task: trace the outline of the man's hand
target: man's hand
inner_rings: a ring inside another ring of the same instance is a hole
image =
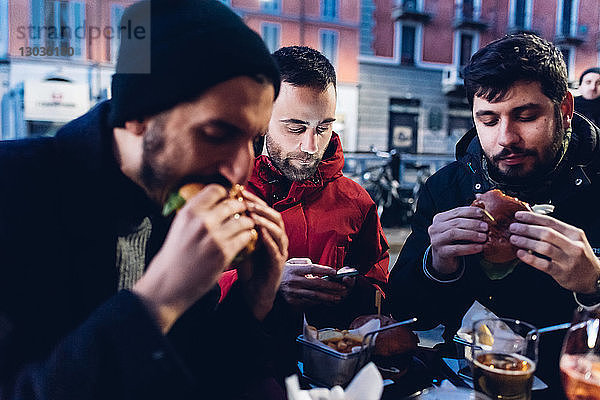
[[[333,268],[312,263],[310,259],[306,258],[292,258],[285,263],[281,286],[280,290],[285,300],[291,305],[298,307],[304,307],[322,304],[336,304],[343,300],[349,293],[354,284],[354,279],[349,277],[344,278],[341,283],[329,281],[321,278],[323,276],[336,274],[336,270]]]
[[[451,274],[457,271],[459,264],[459,257],[468,255],[477,254],[483,250],[483,244],[487,239],[488,224],[482,221],[484,214],[482,209],[478,207],[468,206],[456,208],[445,212],[440,213],[434,216],[432,224],[428,229],[431,245],[431,265],[435,271],[441,274]]]
[[[567,224],[549,216],[520,211],[516,213],[515,217],[519,222],[510,225],[510,243],[520,248],[517,252],[517,257],[523,262],[550,275],[564,288],[578,293],[587,294],[595,292],[595,283],[600,275],[600,262],[593,252],[584,232],[580,229]]]
[[[216,283],[222,272],[230,265],[234,258],[251,240],[251,230],[255,224],[254,220],[244,214],[247,208],[245,203],[234,199],[227,199],[227,190],[220,185],[213,184],[207,186],[199,193],[187,202],[177,214],[161,249],[151,262],[146,272],[132,289],[142,300],[156,319],[163,332],[167,333],[175,321],[194,303],[208,292]],[[240,218],[233,218],[238,213]]]
[[[244,190],[243,196],[246,201],[249,213],[254,222],[259,233],[259,241],[256,252],[238,268],[238,280],[243,283],[244,295],[255,317],[259,320],[263,320],[272,308],[281,279],[284,263],[287,258],[288,240],[281,215],[258,197]]]

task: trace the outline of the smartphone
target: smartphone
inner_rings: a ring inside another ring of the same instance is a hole
[[[341,282],[343,278],[348,276],[350,277],[359,275],[359,271],[357,269],[350,267],[344,267],[339,270],[338,270],[336,275],[326,276],[323,277],[323,279],[336,282]]]

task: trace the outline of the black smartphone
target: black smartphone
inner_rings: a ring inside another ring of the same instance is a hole
[[[341,269],[340,269],[336,275],[332,275],[324,276],[323,279],[324,279],[335,282],[341,282],[344,277],[348,277],[355,276],[359,275],[359,271],[354,268],[349,267],[345,267]]]

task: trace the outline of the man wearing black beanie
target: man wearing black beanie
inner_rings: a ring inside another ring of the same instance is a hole
[[[587,69],[581,74],[579,82],[579,89],[581,96],[574,97],[575,110],[588,118],[598,126],[600,126],[600,68],[596,67]]]
[[[102,103],[61,129],[56,137],[0,143],[0,170],[0,185],[6,194],[0,201],[0,397],[8,399],[120,399],[283,398],[282,390],[268,377],[269,341],[262,322],[272,307],[287,254],[287,240],[280,215],[256,197],[242,190],[238,198],[228,197],[230,186],[247,183],[254,158],[252,140],[266,130],[279,85],[279,72],[263,42],[240,18],[216,0],[140,1],[126,11],[120,25],[130,27],[133,34],[122,36],[111,100]],[[175,216],[164,217],[160,211],[169,196],[189,181],[202,184],[202,190],[186,202]],[[234,264],[241,279],[220,305],[217,278]],[[240,262],[233,263],[258,233],[256,250]]]

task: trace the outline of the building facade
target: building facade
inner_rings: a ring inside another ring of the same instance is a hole
[[[600,0],[363,0],[361,8],[360,80],[359,101],[359,132],[357,148],[366,151],[372,144],[381,149],[398,148],[404,152],[452,154],[456,140],[472,125],[470,110],[464,95],[461,70],[475,51],[491,41],[508,33],[523,31],[533,32],[555,43],[562,50],[568,69],[570,83],[575,93],[579,75],[585,69],[599,65]]]
[[[320,50],[335,65],[337,76],[337,103],[335,131],[340,134],[344,150],[355,150],[358,142],[358,100],[359,58],[360,0],[223,0],[243,18],[250,27],[259,33],[271,51],[285,46],[304,45]]]
[[[111,1],[91,0],[66,1],[50,0],[0,0],[0,139],[9,139],[32,136],[53,134],[63,124],[84,113],[97,102],[110,96],[110,82],[119,43],[119,22],[125,8],[134,2],[130,0],[115,0]]]
[[[0,0],[0,140],[43,134],[51,134],[66,122],[80,115],[100,100],[110,97],[110,83],[119,44],[119,22],[125,8],[136,0],[70,0]],[[360,0],[221,0],[245,20],[250,27],[258,32],[272,51],[287,45],[306,45],[322,51],[335,65],[338,77],[338,104],[335,128],[342,138],[345,149],[353,150],[357,143],[358,75]]]

